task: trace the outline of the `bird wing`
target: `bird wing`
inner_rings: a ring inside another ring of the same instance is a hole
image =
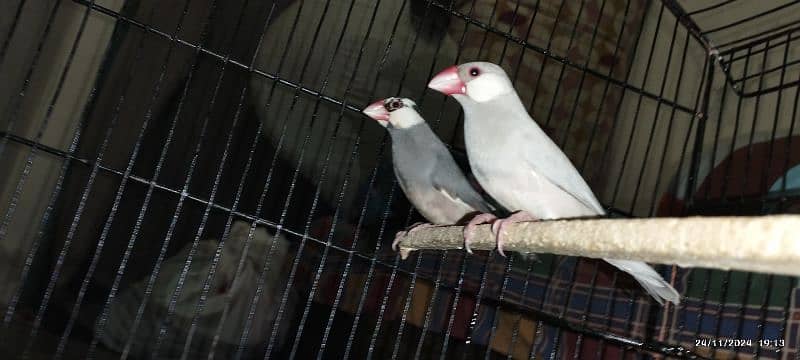
[[[526,152],[524,157],[531,170],[571,196],[587,208],[595,212],[599,215],[605,214],[605,210],[598,201],[590,188],[565,154],[548,138],[546,142],[549,142],[550,148],[543,151],[532,149]]]
[[[479,193],[471,186],[466,178],[461,171],[453,161],[439,161],[438,166],[434,170],[432,176],[432,182],[435,189],[453,201],[465,204],[477,211],[485,212],[491,212],[492,209]]]

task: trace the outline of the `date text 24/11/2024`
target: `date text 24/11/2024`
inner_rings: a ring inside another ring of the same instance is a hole
[[[780,348],[785,346],[785,339],[762,339],[758,340],[746,339],[709,339],[703,338],[701,339],[695,339],[695,347],[711,347],[718,348],[723,347],[750,347],[755,344],[761,347],[776,347]]]

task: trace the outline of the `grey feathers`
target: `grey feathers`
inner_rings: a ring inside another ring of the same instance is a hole
[[[392,151],[395,174],[405,194],[423,216],[431,222],[437,224],[452,224],[460,222],[467,215],[476,212],[489,212],[490,208],[482,197],[470,184],[448,150],[424,122],[408,128],[389,128],[392,139]]]
[[[670,285],[651,267],[644,262],[638,261],[611,259],[603,259],[608,263],[632,275],[634,278],[659,304],[663,305],[665,300],[678,304],[680,301],[680,294]]]
[[[605,211],[575,167],[557,145],[544,133],[526,111],[504,70],[495,64],[476,62],[445,69],[430,82],[429,87],[452,96],[461,104],[464,111],[464,137],[471,167],[479,183],[496,200],[510,211],[524,211],[540,219],[553,219],[604,215]],[[681,300],[677,291],[646,263],[638,261],[604,259],[609,263],[633,276],[659,303],[669,301],[677,304]]]
[[[433,224],[445,225],[459,223],[469,215],[478,212],[488,212],[491,208],[483,198],[470,184],[446,147],[432,131],[418,112],[416,103],[410,99],[392,97],[376,101],[364,108],[362,112],[387,129],[392,139],[393,168],[401,188],[409,200],[424,217]],[[400,232],[393,246],[402,238],[404,232]]]

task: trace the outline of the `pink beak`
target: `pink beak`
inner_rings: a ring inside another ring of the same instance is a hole
[[[386,109],[384,105],[384,99],[379,99],[381,100],[376,101],[368,106],[362,110],[363,113],[373,119],[379,121],[389,121],[389,113]]]
[[[458,69],[456,66],[452,66],[445,69],[439,73],[429,82],[428,87],[449,96],[455,94],[465,94],[466,90],[465,83],[460,78],[458,74]]]

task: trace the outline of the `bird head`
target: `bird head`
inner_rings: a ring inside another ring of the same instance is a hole
[[[492,100],[502,95],[514,92],[513,85],[506,73],[501,67],[495,64],[487,62],[470,62],[444,69],[429,82],[428,87],[447,95],[451,95],[458,100],[465,97],[477,102],[484,102]]]
[[[390,97],[376,101],[362,110],[364,114],[375,120],[384,127],[402,129],[416,125],[424,121],[416,110],[416,103],[407,98]]]

